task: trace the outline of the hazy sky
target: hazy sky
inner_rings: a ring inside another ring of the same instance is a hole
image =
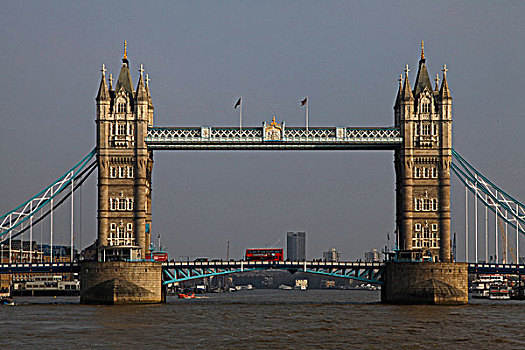
[[[155,124],[162,126],[237,126],[238,114],[232,107],[238,97],[243,96],[245,125],[257,126],[275,116],[289,126],[304,125],[304,110],[298,106],[301,99],[309,95],[310,123],[314,126],[393,126],[393,105],[397,89],[397,79],[405,64],[410,64],[412,86],[420,53],[420,41],[425,39],[425,53],[432,78],[447,63],[449,84],[454,100],[454,148],[491,179],[519,199],[525,200],[525,122],[523,93],[525,45],[525,3],[518,1],[479,2],[463,1],[345,1],[170,1],[162,2],[124,1],[56,2],[47,1],[3,1],[0,17],[1,119],[0,214],[12,209],[57,178],[95,146],[95,100],[103,62],[116,79],[120,68],[124,40],[128,40],[128,55],[135,87],[140,63],[151,77],[150,87],[155,109]],[[307,231],[307,255],[314,259],[333,246],[342,252],[343,259],[362,258],[363,251],[386,245],[386,233],[394,231],[394,187],[393,152],[181,152],[155,152],[153,191],[153,235],[160,233],[172,257],[187,256],[225,257],[227,240],[231,240],[231,256],[240,257],[245,248],[271,245],[284,246],[285,231]],[[96,182],[94,178],[83,187],[82,246],[92,243],[96,235]],[[464,190],[453,180],[452,230],[461,233],[458,243],[459,258],[464,255]],[[56,243],[67,243],[69,235],[68,207],[57,213]],[[41,232],[47,238],[49,229],[46,223]]]

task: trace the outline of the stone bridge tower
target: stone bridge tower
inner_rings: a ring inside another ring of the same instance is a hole
[[[102,78],[96,99],[97,107],[97,149],[98,171],[98,261],[130,259],[144,259],[150,246],[151,238],[151,177],[153,162],[153,152],[148,149],[145,141],[148,125],[153,124],[153,107],[148,85],[148,80],[144,81],[142,65],[136,91],[133,88],[125,44],[120,73],[114,90],[111,74],[109,81],[109,88],[106,80],[105,67],[102,68]]]
[[[418,260],[429,256],[434,261],[447,262],[451,260],[450,237],[450,172],[452,141],[452,100],[446,77],[446,66],[444,66],[441,87],[439,87],[439,79],[437,75],[435,88],[433,88],[428,72],[422,42],[418,73],[412,90],[408,76],[408,66],[406,66],[404,80],[400,77],[399,89],[394,108],[395,113],[395,125],[400,128],[403,141],[401,148],[395,151],[396,195],[396,222],[399,251],[398,257],[403,260]]]

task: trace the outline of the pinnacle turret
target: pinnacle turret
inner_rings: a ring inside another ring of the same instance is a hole
[[[139,68],[140,74],[139,81],[137,87],[135,97],[136,95],[136,101],[140,101],[140,102],[144,101],[148,101],[148,94],[144,84],[143,75],[144,70],[142,65],[140,65],[140,70]]]
[[[102,74],[100,85],[96,99],[96,101],[108,101],[110,100],[110,96],[106,80],[105,74],[106,70],[104,63],[101,70]]]
[[[446,65],[445,64],[442,70],[443,72],[443,79],[440,91],[440,95],[442,99],[451,99],[451,94],[448,85],[446,74],[448,70],[446,67]]]
[[[403,89],[403,100],[408,101],[414,100],[414,98],[410,85],[408,77],[408,72],[410,71],[408,67],[408,65],[406,65],[405,68],[405,79]]]
[[[397,94],[395,103],[394,107],[398,106],[401,101],[403,97],[403,78],[401,73],[399,76],[398,82],[399,81],[398,93]]]

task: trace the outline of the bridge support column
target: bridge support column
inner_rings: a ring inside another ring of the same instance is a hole
[[[138,262],[107,262],[85,261],[81,263],[80,279],[81,285],[81,291],[80,302],[84,304],[136,304],[159,303],[165,301],[163,297],[161,281],[162,273],[162,264],[155,262],[144,261]]]
[[[468,303],[468,263],[408,262],[389,262],[386,266],[383,278],[384,282],[381,292],[381,302],[391,304],[430,304],[459,305]]]

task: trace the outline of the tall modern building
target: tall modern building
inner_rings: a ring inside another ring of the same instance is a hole
[[[306,260],[306,236],[305,232],[287,232],[287,259],[291,261],[301,261]]]

